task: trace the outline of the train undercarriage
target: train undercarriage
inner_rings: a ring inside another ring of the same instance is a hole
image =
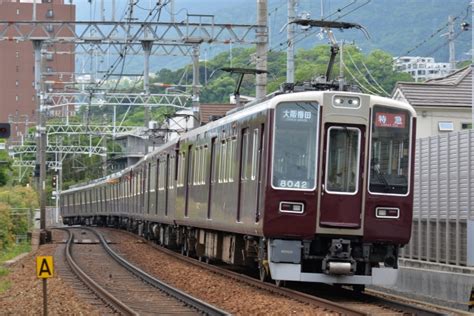
[[[335,284],[348,284],[353,285],[355,289],[363,289],[364,285],[374,284],[379,285],[393,284],[396,280],[398,264],[398,246],[389,244],[375,243],[363,243],[360,238],[344,236],[316,236],[311,240],[267,239],[263,237],[238,234],[185,226],[172,225],[134,219],[129,217],[109,216],[84,217],[66,218],[64,224],[73,225],[91,225],[113,227],[127,230],[165,247],[179,251],[184,255],[195,257],[203,261],[220,261],[231,265],[248,267],[258,272],[261,281],[274,280],[277,285],[284,281],[296,281],[317,282]]]

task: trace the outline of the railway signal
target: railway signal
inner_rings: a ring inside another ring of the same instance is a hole
[[[11,133],[11,131],[10,124],[6,123],[0,123],[0,138],[9,138]]]
[[[57,177],[58,176],[54,175],[52,177],[52,188],[55,189],[57,188]]]

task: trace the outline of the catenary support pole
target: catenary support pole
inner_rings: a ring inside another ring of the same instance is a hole
[[[267,57],[268,43],[267,18],[268,20],[267,11],[267,0],[257,0],[257,23],[259,26],[257,30],[256,67],[258,70],[262,70],[267,71]],[[256,97],[258,101],[262,99],[266,96],[267,82],[267,73],[256,74]]]
[[[33,40],[34,53],[35,59],[34,76],[35,74],[35,85],[37,108],[36,113],[37,111],[37,163],[39,166],[39,174],[38,189],[40,200],[40,226],[41,232],[43,235],[46,228],[46,194],[45,190],[46,185],[45,181],[46,177],[45,155],[46,141],[46,133],[43,103],[41,84],[41,70],[42,56],[41,52],[43,40]]]
[[[144,51],[144,71],[143,75],[144,87],[144,92],[146,96],[150,96],[149,74],[150,70],[149,69],[149,63],[151,51],[153,45],[153,41],[144,40],[142,43],[142,47]],[[150,117],[150,107],[145,104],[144,113],[144,124],[146,129],[150,128],[149,127]],[[148,138],[145,141],[145,149],[144,153],[147,154],[149,145]]]
[[[200,65],[199,61],[200,55],[200,49],[199,45],[193,45],[193,52],[192,56],[193,66],[193,81],[192,88],[193,92],[192,99],[193,123],[193,128],[197,127],[200,122],[198,120],[199,116],[200,94]]]
[[[454,34],[454,17],[449,15],[448,20],[448,34],[447,32],[449,47],[449,61],[451,69],[451,72],[454,72],[456,69],[455,47]]]
[[[294,44],[295,24],[291,23],[295,18],[296,13],[295,15],[296,0],[288,0],[288,9],[287,32],[287,40],[288,44],[287,51],[287,76],[286,83],[294,83],[294,71],[295,67],[294,62]]]

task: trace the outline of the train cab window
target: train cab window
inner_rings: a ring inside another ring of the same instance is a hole
[[[325,181],[327,192],[354,194],[358,191],[359,167],[360,163],[359,159],[360,153],[361,131],[357,128],[343,127],[337,127],[333,126],[328,129],[326,175]]]
[[[369,178],[369,191],[372,193],[406,195],[409,191],[409,177],[410,169],[409,154],[411,146],[410,143],[411,116],[409,112],[405,110],[392,108],[376,105],[373,110],[372,123],[371,146]]]
[[[319,118],[319,105],[315,102],[285,102],[276,106],[275,115],[273,147],[272,187],[279,189],[304,190],[314,190],[316,187],[316,164]]]

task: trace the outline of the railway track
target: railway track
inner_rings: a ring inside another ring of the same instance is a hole
[[[253,277],[236,272],[217,266],[205,263],[193,258],[183,256],[175,252],[157,245],[150,241],[146,241],[148,245],[183,261],[206,269],[234,280],[240,282],[305,303],[319,306],[344,315],[431,315],[433,316],[454,314],[452,310],[444,309],[440,306],[436,306],[428,304],[418,304],[421,302],[412,302],[406,298],[402,300],[398,297],[388,294],[378,295],[369,291],[365,293],[359,293],[343,288],[325,285],[315,287],[314,284],[294,283],[288,285],[288,287],[279,287],[270,283],[263,283]],[[131,233],[127,233],[137,238],[140,238]]]
[[[152,277],[119,256],[108,246],[104,238],[91,229],[79,228],[68,229],[70,233],[65,250],[66,259],[71,268],[89,289],[116,312],[125,315],[169,314],[184,315],[195,315],[199,314],[214,315],[228,315],[228,313],[188,295]]]
[[[83,283],[71,268],[66,259],[66,242],[68,238],[68,231],[65,229],[55,229],[53,232],[53,242],[58,244],[54,255],[55,265],[55,269],[61,277],[64,280],[72,287],[77,295],[84,301],[95,307],[97,311],[100,315],[107,315],[114,314],[115,310],[104,302],[98,295]]]

